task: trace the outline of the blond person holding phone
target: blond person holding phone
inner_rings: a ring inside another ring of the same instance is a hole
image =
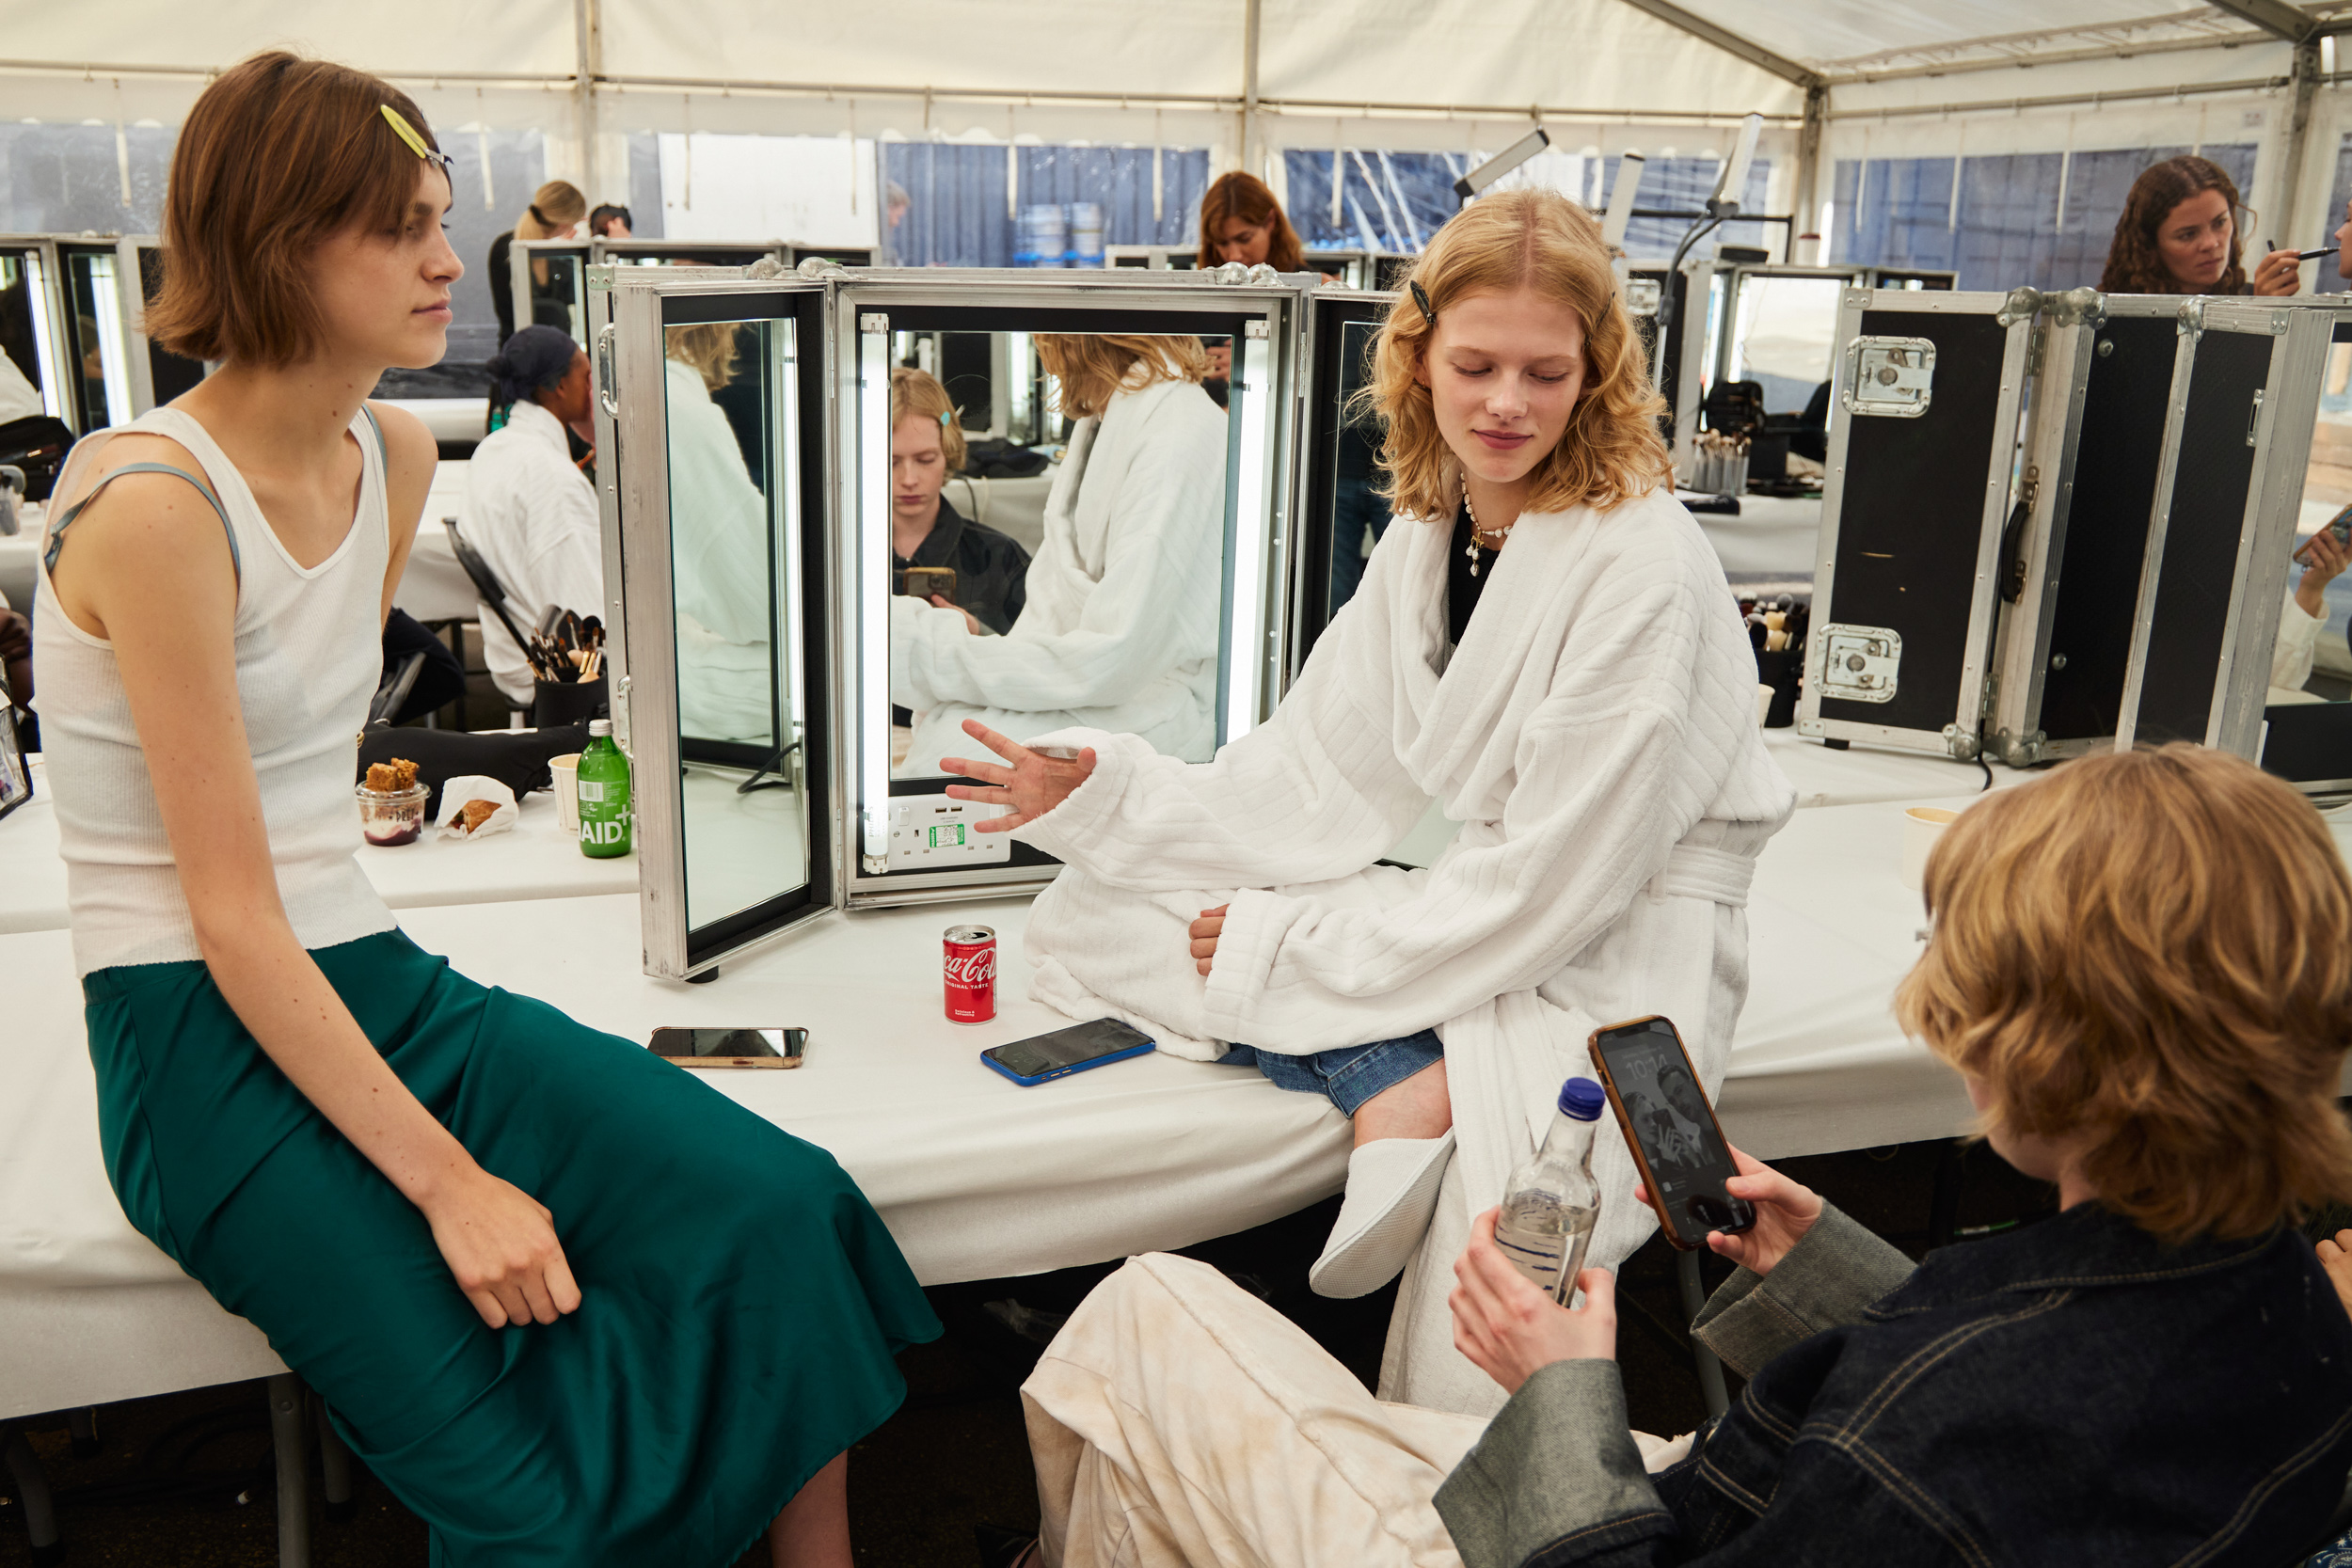
[[[406,938],[358,866],[353,742],[379,676],[379,635],[434,474],[435,440],[412,415],[364,401],[386,369],[440,359],[459,263],[446,242],[449,170],[413,101],[374,76],[273,52],[232,67],[204,90],[180,131],[166,206],[167,282],[146,323],[158,343],[222,368],[171,404],[84,441],[59,478],[39,589],[42,714],[108,1171],[129,1219],[322,1394],[342,1433],[428,1529],[443,1568],[728,1568],[763,1536],[778,1564],[849,1568],[845,1456],[903,1397],[892,1354],[938,1328],[886,1230],[833,1162],[636,1045],[459,975]]]

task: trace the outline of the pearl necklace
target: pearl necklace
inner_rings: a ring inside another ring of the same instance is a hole
[[[1470,561],[1470,576],[1478,577],[1481,555],[1481,535],[1491,531],[1497,542],[1486,547],[1492,553],[1498,553],[1515,527],[1518,519],[1492,531],[1482,529],[1475,515],[1465,478],[1462,483],[1462,503],[1465,515],[1470,526],[1470,539],[1464,552]]]

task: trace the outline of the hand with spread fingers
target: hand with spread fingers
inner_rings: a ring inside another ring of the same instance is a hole
[[[1581,1271],[1578,1281],[1584,1304],[1576,1309],[1563,1307],[1518,1271],[1493,1242],[1499,1211],[1490,1209],[1474,1219],[1470,1241],[1454,1268],[1457,1284],[1449,1296],[1455,1347],[1507,1392],[1515,1394],[1527,1378],[1544,1366],[1568,1359],[1614,1359],[1616,1329],[1613,1272],[1597,1267]]]
[[[1756,1223],[1745,1233],[1708,1232],[1706,1244],[1714,1252],[1759,1275],[1769,1274],[1818,1220],[1824,1207],[1819,1195],[1733,1147],[1729,1150],[1739,1174],[1724,1182],[1724,1191],[1754,1205]],[[1636,1201],[1648,1203],[1645,1188],[1636,1183]]]
[[[950,798],[1010,806],[1010,813],[975,825],[982,833],[1009,832],[1052,811],[1091,775],[1097,761],[1092,748],[1083,749],[1075,760],[1053,758],[1035,752],[973,720],[961,723],[965,733],[993,750],[1009,767],[960,758],[943,758],[939,766],[946,772],[973,779],[992,787],[951,785],[945,791]]]

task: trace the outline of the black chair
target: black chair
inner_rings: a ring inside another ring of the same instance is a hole
[[[493,569],[464,538],[455,518],[446,517],[442,520],[457,561],[474,585],[483,603],[489,608],[520,650],[529,648],[529,640],[506,609],[507,594]],[[525,728],[525,715],[531,711],[531,705],[517,705],[508,698],[509,728]]]

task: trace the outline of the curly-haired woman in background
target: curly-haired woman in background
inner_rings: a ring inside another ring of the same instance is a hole
[[[2099,286],[2102,293],[2289,295],[2299,292],[2296,254],[2292,249],[2272,251],[2263,257],[2249,280],[2243,262],[2242,202],[2231,175],[2207,158],[2184,154],[2149,166],[2136,179],[2117,224]]]

